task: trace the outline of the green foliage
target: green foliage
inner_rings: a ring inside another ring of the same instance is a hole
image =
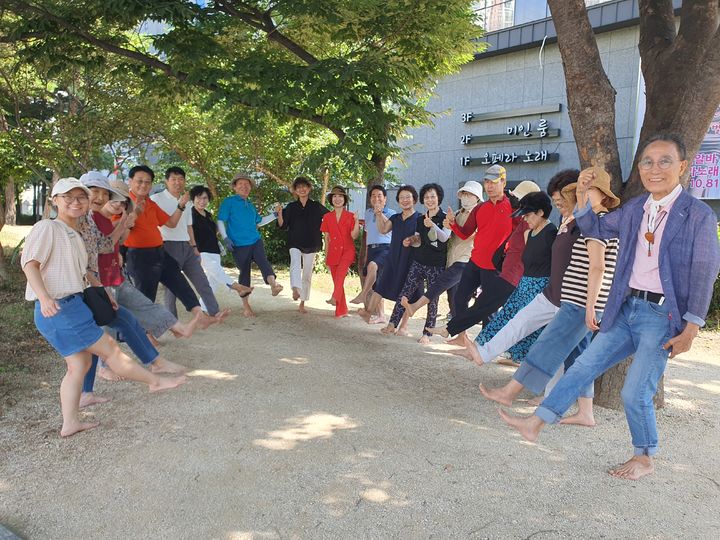
[[[720,330],[720,278],[715,280],[711,301],[707,318],[707,326],[709,329]],[[718,230],[718,242],[720,242],[720,227]]]

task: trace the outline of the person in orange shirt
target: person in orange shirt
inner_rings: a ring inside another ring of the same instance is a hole
[[[357,213],[353,214],[344,208],[349,204],[349,198],[344,188],[335,185],[329,195],[333,211],[326,213],[323,217],[320,230],[324,233],[326,248],[326,263],[330,270],[333,279],[334,289],[332,297],[335,303],[335,317],[344,317],[348,315],[348,309],[344,289],[344,282],[350,267],[355,259],[356,253],[354,241],[359,235],[360,230],[359,217]]]
[[[164,252],[162,237],[158,227],[163,225],[172,228],[177,225],[189,200],[189,196],[186,192],[179,198],[176,210],[170,216],[165,212],[149,197],[154,177],[152,169],[144,165],[132,167],[129,173],[130,198],[141,211],[123,244],[127,248],[126,259],[127,269],[135,287],[151,300],[155,301],[159,282],[164,284],[183,304],[187,310],[195,315],[201,312],[198,324],[199,328],[206,328],[210,323],[221,322],[224,312],[220,312],[217,317],[210,317],[202,312],[198,299],[187,280],[182,274],[178,263]]]

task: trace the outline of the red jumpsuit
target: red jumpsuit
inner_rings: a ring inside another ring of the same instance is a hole
[[[336,301],[335,316],[340,317],[347,315],[348,311],[344,289],[344,282],[351,264],[354,262],[356,254],[354,242],[351,233],[355,225],[355,215],[344,209],[338,222],[335,211],[330,211],[323,216],[320,230],[328,235],[326,263],[330,270],[333,279],[334,287],[333,297]]]

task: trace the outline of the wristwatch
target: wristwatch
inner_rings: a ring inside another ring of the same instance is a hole
[[[178,209],[182,211],[186,210],[185,209],[185,206],[181,206],[178,202],[177,207]]]

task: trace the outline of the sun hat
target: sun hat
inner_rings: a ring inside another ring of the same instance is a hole
[[[72,190],[77,188],[81,189],[86,192],[89,197],[91,191],[81,182],[77,178],[71,177],[65,177],[67,178],[62,178],[57,181],[52,188],[51,197],[64,194]]]
[[[611,180],[609,175],[602,167],[594,166],[594,179],[590,187],[594,187],[600,191],[610,199],[607,205],[608,209],[616,208],[620,204],[620,200],[612,191],[610,185]],[[562,189],[563,196],[570,195],[570,193],[573,197],[578,183],[573,183],[566,186]]]
[[[127,184],[123,181],[119,179],[111,180],[108,182],[110,190],[113,195],[117,194],[117,199],[114,195],[111,199],[111,201],[119,200],[120,201],[125,201],[127,204],[127,211],[128,213],[132,211],[134,207],[134,203],[131,197]]]
[[[231,184],[233,188],[239,180],[245,180],[249,182],[251,187],[253,188],[256,186],[255,182],[248,174],[244,173],[237,173],[233,178]]]
[[[104,189],[109,192],[111,201],[119,201],[124,200],[125,197],[112,188],[106,176],[97,171],[91,171],[82,175],[79,180],[88,188],[99,188]]]
[[[519,208],[510,215],[513,217],[519,217],[529,213],[533,213],[543,209],[545,217],[549,216],[552,209],[552,202],[550,198],[546,193],[540,191],[538,192],[532,192],[526,195],[521,199]]]
[[[473,180],[469,180],[456,192],[459,199],[462,192],[467,192],[477,197],[481,203],[483,200],[483,190],[482,185],[478,182]]]
[[[326,195],[332,205],[332,196],[338,194],[343,195],[345,203],[343,204],[348,205],[349,203],[349,197],[346,191],[343,187],[339,186],[334,186],[331,191]]]
[[[508,192],[519,200],[529,193],[541,191],[540,187],[534,182],[530,180],[523,180],[513,189]]]
[[[486,170],[482,180],[489,180],[495,182],[502,180],[506,180],[506,169],[499,165],[493,165]]]

